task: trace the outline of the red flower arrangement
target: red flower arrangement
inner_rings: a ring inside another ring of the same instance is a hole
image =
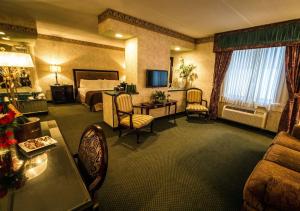
[[[14,137],[13,128],[17,126],[16,118],[16,114],[13,110],[9,109],[8,109],[7,113],[0,115],[0,149],[5,149],[12,145],[17,143],[16,139]],[[0,105],[0,112],[3,112],[3,105]]]

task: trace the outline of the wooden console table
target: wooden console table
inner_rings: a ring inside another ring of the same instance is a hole
[[[137,106],[140,107],[141,111],[141,114],[144,114],[144,110],[145,110],[147,115],[149,115],[151,109],[154,109],[164,107],[168,107],[168,116],[170,116],[171,106],[174,106],[175,108],[175,110],[173,114],[174,122],[176,119],[177,105],[177,101],[175,100],[169,100],[163,103],[142,103]]]

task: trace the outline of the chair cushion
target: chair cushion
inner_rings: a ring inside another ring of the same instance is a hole
[[[152,122],[154,118],[153,117],[149,115],[133,114],[132,117],[133,127],[136,128],[140,128],[145,126]],[[130,127],[130,116],[125,116],[127,117],[122,118],[120,122],[121,125],[124,125]]]
[[[195,103],[193,104],[188,104],[186,108],[186,110],[191,111],[192,111],[207,112],[208,110],[208,108],[202,105],[197,103],[197,104]]]
[[[118,108],[118,110],[125,112],[131,112],[133,108],[131,98],[132,97],[128,94],[123,94],[118,96],[117,95],[116,101]]]
[[[187,101],[190,102],[199,102],[200,104],[202,97],[202,91],[195,89],[190,89],[192,90],[188,90],[187,93]]]

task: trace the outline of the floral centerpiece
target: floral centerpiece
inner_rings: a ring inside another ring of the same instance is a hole
[[[18,118],[20,114],[15,108],[12,104],[11,104],[6,107],[0,104],[0,164],[0,198],[7,194],[8,188],[14,187],[15,188],[21,186],[22,182],[22,174],[20,170],[23,165],[23,161],[18,159],[16,148],[17,141],[14,137],[14,130],[18,125]]]
[[[152,92],[151,99],[154,103],[164,103],[166,101],[167,97],[165,93],[165,92],[157,90],[157,92],[156,90],[153,94]]]

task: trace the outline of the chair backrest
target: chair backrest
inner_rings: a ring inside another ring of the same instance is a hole
[[[108,163],[108,153],[106,140],[105,135],[102,129],[99,125],[94,124],[86,128],[82,135],[79,147],[78,154],[78,168],[92,197],[94,195],[95,191],[99,189],[103,183],[106,175]]]
[[[133,112],[133,108],[131,95],[124,93],[122,93],[118,95],[115,98],[115,102],[117,111],[125,112],[127,113],[131,113]]]
[[[186,97],[187,103],[201,103],[202,99],[202,90],[197,88],[191,88],[187,90]]]

